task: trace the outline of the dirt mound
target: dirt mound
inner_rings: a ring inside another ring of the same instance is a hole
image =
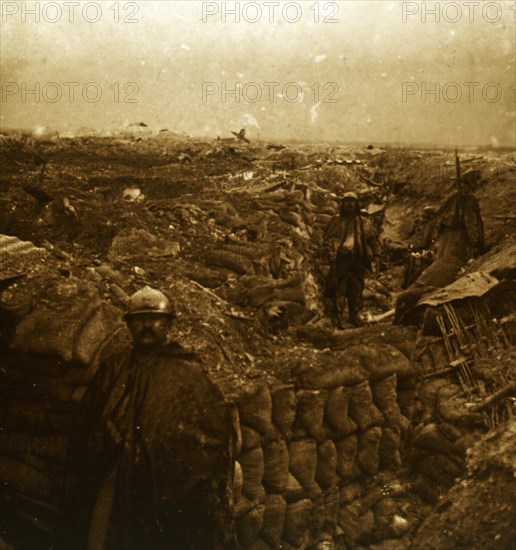
[[[469,450],[467,460],[468,476],[455,485],[437,505],[434,511],[426,520],[418,532],[412,544],[412,548],[426,550],[466,548],[479,550],[487,548],[501,550],[512,548],[516,539],[516,525],[514,513],[514,494],[516,494],[516,422],[513,418],[509,423],[486,435]]]

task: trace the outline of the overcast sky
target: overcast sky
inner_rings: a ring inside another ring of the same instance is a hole
[[[107,129],[138,122],[196,136],[225,136],[245,126],[251,137],[286,139],[422,143],[515,145],[516,30],[514,1],[426,2],[426,13],[421,2],[375,1],[314,2],[229,2],[173,1],[27,2],[2,0],[1,66],[2,82],[1,124],[5,128],[47,129],[72,132],[80,128]]]

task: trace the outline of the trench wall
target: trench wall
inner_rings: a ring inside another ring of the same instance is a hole
[[[416,382],[412,363],[398,350],[387,344],[361,344],[352,343],[341,351],[321,350],[299,344],[277,354],[285,375],[281,381],[268,373],[244,384],[234,397],[238,412],[237,431],[240,435],[235,453],[233,513],[236,534],[240,548],[308,548],[332,539],[351,547],[402,536],[407,528],[400,506],[400,489],[396,476],[408,452]],[[4,398],[0,407],[0,476],[3,481],[2,500],[20,521],[32,523],[38,537],[45,532],[51,542],[66,503],[77,497],[80,473],[69,468],[77,458],[71,454],[81,412],[79,407],[90,380],[103,355],[127,344],[117,309],[89,296],[82,284],[69,280],[59,282],[59,294],[68,297],[61,303],[47,302],[17,324],[0,378],[0,392]]]
[[[393,360],[390,366],[383,355],[383,367],[364,374],[342,355],[341,364],[310,370],[296,377],[291,384],[272,384],[259,386],[238,398],[240,438],[235,463],[234,515],[238,541],[241,548],[265,549],[270,548],[305,548],[331,541],[341,541],[348,547],[401,537],[408,527],[399,508],[400,486],[395,478],[406,453],[411,430],[410,418],[413,414],[415,383],[409,362],[393,350],[389,350]],[[362,360],[368,356],[372,363],[379,358],[363,349]]]

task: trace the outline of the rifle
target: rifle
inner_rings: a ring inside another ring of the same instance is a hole
[[[456,176],[456,180],[457,188],[460,190],[462,186],[460,162],[457,149],[455,149],[455,156]]]

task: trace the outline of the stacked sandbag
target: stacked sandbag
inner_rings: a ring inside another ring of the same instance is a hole
[[[305,291],[302,277],[298,275],[287,279],[279,279],[277,280],[267,279],[260,281],[250,281],[251,284],[246,285],[247,289],[246,296],[247,300],[247,304],[253,307],[261,307],[268,303],[275,301],[290,302],[305,305]]]
[[[126,344],[127,336],[117,309],[101,300],[95,287],[87,281],[69,277],[50,279],[45,289],[54,299],[36,301],[33,308],[14,328],[10,348],[2,351],[2,368],[0,372],[0,477],[3,483],[3,507],[18,521],[26,522],[29,530],[33,528],[51,535],[66,504],[67,495],[78,485],[70,466],[74,439],[81,421],[82,407],[81,402],[86,392],[87,386],[104,356]]]
[[[410,370],[393,348],[379,345],[379,349],[348,352],[312,351],[303,350],[291,363],[293,383],[267,382],[248,389],[237,399],[242,437],[242,451],[237,457],[243,476],[241,494],[235,508],[239,546],[243,548],[309,548],[324,540],[340,541],[349,547],[402,537],[405,523],[392,490],[379,481],[385,472],[391,480],[401,466],[400,447],[409,434],[410,424],[401,411],[397,400],[398,372],[403,380],[409,380]],[[386,364],[390,356],[395,365]],[[373,366],[371,358],[378,362]]]
[[[263,323],[263,327],[269,334],[274,332],[273,325],[283,320],[286,328],[292,324],[301,325],[312,319],[319,307],[318,303],[314,298],[314,282],[312,276],[299,271],[293,271],[289,277],[275,279],[270,276],[251,274],[251,269],[240,270],[241,274],[236,282],[220,290],[221,295],[229,302],[244,307],[249,307],[261,310],[259,317]],[[235,253],[224,250],[210,253],[210,258],[221,254],[226,255]],[[258,273],[254,267],[252,273]]]
[[[311,226],[312,218],[310,207],[307,203],[304,195],[301,190],[289,191],[282,189],[276,191],[262,194],[255,199],[253,203],[256,207],[263,211],[270,211],[275,212],[282,221],[308,234],[308,230]]]
[[[266,242],[250,242],[242,240],[231,240],[231,241],[220,243],[215,250],[208,250],[204,257],[206,265],[218,268],[223,268],[228,269],[240,275],[253,275],[278,278],[282,265],[282,247],[274,241]]]
[[[456,479],[464,475],[466,451],[484,431],[485,419],[481,413],[472,411],[470,404],[471,398],[456,381],[456,373],[445,371],[451,367],[446,343],[441,337],[420,335],[418,339],[415,358],[419,363],[424,374],[419,380],[417,386],[410,390],[415,394],[413,402],[417,402],[420,410],[417,429],[413,433],[409,458],[409,464],[416,477],[415,484],[418,492],[425,500],[434,503],[451,487]],[[404,389],[397,394],[404,400],[409,390]]]
[[[76,364],[68,364],[56,358],[47,358],[26,354],[11,353],[3,355],[3,366],[0,377],[0,474],[3,490],[1,507],[10,515],[10,521],[22,522],[24,532],[36,531],[38,537],[44,533],[48,536],[52,535],[65,505],[65,486],[74,481],[69,478],[69,459],[72,439],[81,419],[79,401],[83,394],[83,384],[79,386],[65,382],[62,376],[68,371],[80,371],[81,367]]]
[[[232,241],[221,245],[220,249],[243,257],[252,262],[254,274],[266,276],[271,275],[275,278],[281,269],[281,246],[274,242],[258,242],[236,241]]]
[[[218,267],[231,270],[240,275],[249,275],[254,273],[253,263],[249,259],[242,255],[235,252],[220,249],[212,252],[208,252],[205,257],[205,261],[208,266]]]
[[[208,217],[214,220],[216,224],[230,228],[237,227],[243,223],[237,212],[233,206],[227,202],[223,201],[214,201],[203,201],[201,205],[208,215]]]
[[[319,447],[314,439],[293,440],[293,429],[298,420],[297,396],[293,385],[275,383],[270,386],[263,384],[248,388],[237,398],[242,439],[242,450],[237,458],[242,474],[241,490],[235,487],[234,496],[235,500],[234,515],[238,542],[241,548],[263,548],[296,547],[308,543],[310,536],[308,529],[313,500],[323,492],[315,480]],[[309,420],[313,417],[311,412],[306,405],[303,410]],[[318,419],[322,422],[320,411]],[[325,471],[326,479],[330,478]]]
[[[418,484],[421,495],[429,501],[433,502],[452,485],[455,479],[465,474],[465,465],[466,449],[475,439],[474,433],[470,432],[470,438],[466,438],[467,431],[445,421],[439,424],[432,422],[425,425],[418,426],[413,435],[413,445],[411,450],[410,463],[413,469],[418,475]]]
[[[254,387],[248,387],[237,399],[239,421],[242,438],[242,450],[236,457],[242,473],[241,490],[234,490],[234,513],[236,533],[239,545],[243,548],[249,548],[261,542],[267,547],[267,543],[258,538],[264,524],[264,517],[267,532],[271,532],[275,529],[271,524],[270,510],[272,505],[271,501],[267,502],[267,495],[264,485],[265,479],[268,484],[281,490],[286,486],[288,468],[282,465],[282,455],[286,455],[286,446],[282,447],[282,441],[276,436],[277,432],[272,423],[272,400],[270,392],[266,385]],[[268,460],[266,473],[264,446],[265,442],[268,446],[266,452]],[[264,514],[268,506],[267,516]]]
[[[115,345],[129,341],[119,310],[101,300],[96,288],[92,283],[72,277],[54,280],[45,291],[54,298],[38,304],[16,327],[14,338],[10,346],[12,350],[23,353],[54,357],[65,362],[75,362],[94,369],[103,349],[115,339]]]

